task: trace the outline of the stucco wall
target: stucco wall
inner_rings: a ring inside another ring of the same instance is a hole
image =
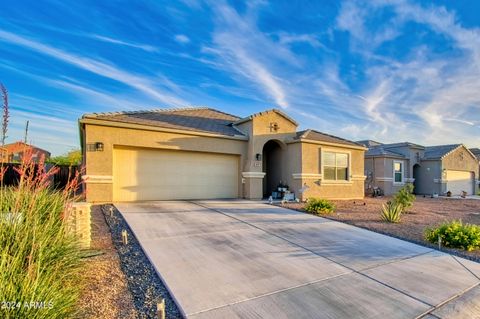
[[[263,149],[265,144],[273,139],[280,145],[281,149],[279,156],[281,170],[275,178],[287,182],[291,188],[291,170],[293,165],[291,161],[296,155],[292,153],[291,149],[285,142],[295,136],[296,125],[286,118],[274,111],[268,111],[257,115],[247,122],[240,124],[240,129],[245,133],[249,135],[249,140],[247,148],[247,154],[245,164],[243,168],[243,172],[265,173],[264,160],[257,161],[256,157],[257,153],[263,155]],[[247,190],[244,194],[248,194],[247,198],[258,199],[263,198],[264,184],[264,178],[254,177],[245,177],[245,181]],[[278,127],[277,132],[271,129],[271,123],[277,123]]]
[[[465,147],[460,147],[453,152],[445,156],[442,161],[442,169],[448,170],[467,171],[472,173],[474,181],[479,179],[478,165],[478,161],[476,157],[472,156]],[[478,193],[478,183],[474,189],[474,193]],[[445,183],[442,192],[447,192],[446,185]]]
[[[406,163],[405,170],[405,178],[413,178],[413,166],[418,163],[419,163],[419,159],[423,157],[424,155],[424,149],[414,146],[405,145],[403,146],[393,148],[389,148],[389,150],[391,150],[397,153],[399,153],[405,156],[407,161]]]
[[[478,160],[469,154],[466,149],[462,147],[449,154],[443,158],[442,163],[442,169],[453,170],[467,171],[474,172],[477,177]]]
[[[113,165],[113,150],[114,146],[126,146],[157,149],[184,150],[218,153],[234,154],[240,156],[241,166],[244,166],[247,152],[247,141],[175,133],[125,128],[111,127],[99,125],[87,124],[85,140],[86,145],[98,142],[102,142],[104,146],[104,151],[86,151],[85,155],[87,182],[86,194],[88,202],[111,202],[113,193],[112,183]],[[241,180],[239,178],[239,188],[240,192],[239,196],[243,198]],[[238,175],[241,176],[240,170]]]
[[[422,195],[443,194],[442,188],[441,179],[442,175],[441,170],[442,170],[440,161],[429,160],[424,160],[420,162],[420,168],[416,177],[415,186],[415,193]]]
[[[401,159],[386,157],[370,157],[365,159],[365,173],[366,177],[371,176],[367,181],[367,191],[372,189],[368,189],[369,183],[373,187],[378,187],[382,190],[385,195],[390,195],[394,194],[400,190],[404,186],[407,181],[405,179],[409,179],[411,175],[409,172],[411,171],[410,166],[410,161],[407,159]],[[403,163],[404,166],[404,183],[394,183],[393,166],[395,161],[399,161]]]
[[[303,200],[312,197],[335,199],[360,199],[364,197],[364,151],[335,146],[307,143],[301,143],[302,153],[302,172],[298,172],[304,175],[300,178],[302,187],[304,185],[309,187],[307,191],[299,197]],[[321,156],[322,151],[329,151],[345,153],[349,154],[350,169],[348,173],[349,175],[349,181],[328,181],[323,179]]]

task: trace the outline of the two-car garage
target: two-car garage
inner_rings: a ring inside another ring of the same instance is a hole
[[[195,199],[237,198],[239,194],[239,156],[236,155],[172,150],[137,148],[122,148],[116,147],[113,151],[113,201],[122,201],[164,200]]]

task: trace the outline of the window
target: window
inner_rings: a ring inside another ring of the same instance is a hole
[[[394,183],[403,183],[403,162],[395,161],[394,162]]]
[[[348,181],[348,165],[349,161],[348,158],[348,154],[341,153],[327,152],[323,152],[323,178],[326,180]]]

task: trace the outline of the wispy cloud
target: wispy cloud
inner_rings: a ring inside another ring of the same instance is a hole
[[[186,35],[180,34],[176,34],[174,38],[176,42],[183,44],[186,44],[190,42],[190,40]]]
[[[109,37],[96,34],[85,34],[85,33],[81,35],[83,35],[90,38],[98,40],[103,42],[115,44],[139,49],[149,52],[157,52],[158,48],[155,47],[150,45],[134,43],[133,42],[129,42],[122,40],[116,39]]]
[[[472,113],[472,109],[480,109],[480,34],[479,29],[475,28],[468,29],[459,24],[454,14],[443,7],[431,6],[426,7],[406,1],[375,1],[367,5],[350,0],[343,5],[337,18],[337,27],[341,30],[349,32],[354,42],[353,51],[360,51],[365,59],[365,72],[367,80],[362,91],[357,93],[365,97],[363,111],[369,118],[371,125],[382,127],[380,131],[375,130],[376,136],[386,139],[402,139],[421,140],[432,143],[459,142],[473,143],[477,138],[469,134],[470,130],[479,119],[478,113]],[[405,57],[399,58],[380,55],[376,49],[385,42],[393,39],[404,32],[404,26],[409,22],[414,22],[450,40],[457,53],[440,55],[431,50],[428,46],[422,44],[411,48],[412,53]],[[372,12],[381,14],[382,10],[392,10],[393,14],[390,23],[386,23],[387,27],[380,30],[371,27]],[[382,61],[383,57],[389,62]]]
[[[60,154],[74,148],[78,148],[78,131],[76,123],[73,121],[59,118],[54,116],[41,115],[33,111],[25,111],[12,107],[11,123],[9,130],[10,135],[8,141],[13,142],[24,137],[26,121],[29,121],[29,130],[27,138],[27,142],[49,150],[53,150],[56,155]]]
[[[58,115],[66,113],[77,116],[85,112],[99,107],[104,111],[133,110],[137,109],[143,105],[151,103],[151,101],[141,100],[137,97],[121,93],[102,91],[78,80],[65,76],[61,76],[58,78],[54,76],[49,77],[36,74],[31,71],[23,70],[21,65],[16,65],[0,64],[0,67],[22,75],[28,78],[36,81],[43,86],[53,87],[69,93],[75,96],[78,100],[74,106],[57,103],[53,101],[49,101],[24,95],[16,95],[16,102],[23,107],[36,106],[41,107],[36,111],[40,113],[54,111]],[[82,101],[86,103],[78,103]]]
[[[67,63],[75,66],[79,68],[96,74],[116,81],[128,86],[134,88],[155,99],[160,102],[175,106],[189,104],[178,97],[169,94],[156,87],[154,82],[150,79],[136,75],[106,63],[87,57],[77,55],[19,36],[9,32],[0,30],[0,40],[24,47],[39,53]]]
[[[274,42],[265,34],[260,31],[255,24],[254,16],[242,16],[234,9],[225,4],[215,5],[214,9],[216,16],[216,29],[213,34],[213,47],[205,47],[203,52],[214,54],[222,60],[226,67],[242,77],[259,86],[264,93],[273,100],[275,104],[283,108],[287,108],[289,104],[287,93],[285,89],[285,82],[280,75],[275,75],[275,71],[273,65],[267,61],[273,58],[289,63],[298,64],[295,56],[287,48]]]

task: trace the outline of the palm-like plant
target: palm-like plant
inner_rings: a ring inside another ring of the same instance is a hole
[[[403,206],[402,205],[395,202],[390,201],[385,204],[382,205],[382,211],[381,215],[382,219],[383,220],[390,223],[396,223],[400,222],[401,215],[403,210]]]

